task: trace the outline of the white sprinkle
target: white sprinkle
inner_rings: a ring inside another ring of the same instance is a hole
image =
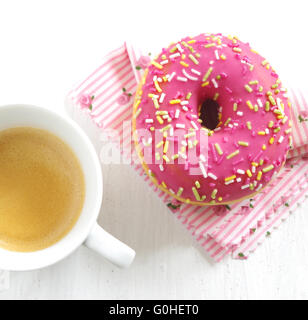
[[[174,129],[175,128],[171,127],[169,133],[170,136],[172,137],[174,134]]]
[[[162,61],[159,63],[162,65],[168,64],[169,60],[167,59]]]
[[[187,78],[178,76],[177,79],[179,81],[186,82],[189,80]]]
[[[214,180],[217,180],[218,179],[217,176],[216,176],[212,173],[208,173],[208,176]]]
[[[211,65],[215,64],[214,63],[214,61],[212,60],[208,63]]]
[[[257,102],[260,108],[264,107],[263,106],[263,104],[261,100],[262,99],[257,99]]]
[[[165,93],[162,93],[159,100],[159,103],[163,103],[164,99],[166,95]]]
[[[229,180],[231,181],[225,182],[225,185],[227,185],[231,184],[235,182],[234,180]]]
[[[248,184],[241,187],[242,190],[249,188],[251,186]]]
[[[266,134],[268,135],[270,132],[268,128],[266,128],[265,131]]]
[[[223,108],[221,106],[219,109],[220,114],[221,113]]]
[[[196,77],[194,77],[188,74],[184,68],[182,71],[185,77],[193,81],[197,81],[199,79]]]
[[[187,160],[187,156],[184,154],[180,152],[178,153],[183,159]]]
[[[159,78],[158,76],[157,81],[161,83],[162,82],[162,78],[160,76]]]
[[[188,110],[189,109],[185,106],[183,106],[182,108],[186,113]]]
[[[202,162],[199,162],[199,166],[201,171],[204,178],[207,178],[207,174],[204,166]]]
[[[176,129],[177,128],[185,129],[185,124],[183,124],[177,123],[176,125]]]
[[[195,74],[200,76],[202,74],[200,72],[194,69],[191,69],[191,72]]]
[[[239,124],[235,122],[234,125],[236,127],[240,126],[239,125]]]
[[[168,78],[168,82],[171,82],[174,77],[176,74],[174,71]]]
[[[215,88],[218,88],[218,84],[214,78],[211,80]]]
[[[187,147],[187,145],[186,141],[182,140],[184,141],[181,141],[181,145],[184,145],[182,146]]]
[[[160,164],[159,167],[160,171],[164,171],[164,168],[162,164]]]
[[[199,157],[202,162],[206,162],[205,156],[202,154],[201,153]]]
[[[237,114],[239,116],[243,116],[243,112],[242,111],[238,111]]]
[[[184,51],[180,44],[177,44],[176,47],[181,53],[184,52]]]
[[[253,185],[254,183],[254,186],[255,188],[258,182],[256,181],[254,181]]]
[[[217,127],[219,128],[214,129],[214,132],[217,132],[221,130],[221,127]]]
[[[189,103],[189,101],[185,100],[180,103],[182,105],[188,105]]]
[[[282,143],[284,139],[284,138],[285,137],[281,136],[278,141],[278,143]]]
[[[153,82],[157,81],[157,77],[158,79],[157,75],[154,75],[153,80]]]
[[[239,184],[242,180],[241,178],[237,178],[236,180]]]
[[[164,119],[168,119],[169,117],[169,115],[163,115],[162,118]]]
[[[171,59],[173,59],[180,56],[182,54],[179,53],[175,53],[171,55],[168,57]]]
[[[221,59],[219,57],[218,50],[215,50],[215,55],[217,60]]]
[[[146,118],[145,123],[153,123],[154,122],[153,119],[147,119]]]
[[[157,95],[153,95],[152,98],[152,100],[157,99],[160,97]]]
[[[261,183],[256,190],[257,191],[259,191],[263,186]]]
[[[243,175],[245,174],[245,171],[241,169],[239,169],[238,168],[237,173]]]
[[[281,99],[279,98],[276,99],[278,107],[282,114],[284,115],[284,112],[281,105]]]
[[[175,116],[176,119],[180,118],[179,117],[180,110],[178,109],[176,109]]]
[[[191,121],[192,126],[197,130],[199,129],[195,122],[193,121]]]
[[[257,167],[253,166],[251,171],[253,172],[251,173],[255,173],[256,172],[256,168]]]
[[[171,189],[169,189],[169,192],[173,194],[175,194],[175,192]]]

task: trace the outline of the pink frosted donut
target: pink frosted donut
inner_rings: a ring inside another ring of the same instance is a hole
[[[240,41],[235,37],[226,37],[219,34],[202,34],[196,37],[187,37],[163,50],[147,69],[136,93],[133,115],[133,130],[136,147],[144,169],[156,185],[179,201],[199,205],[227,204],[253,196],[267,185],[272,178],[284,165],[288,151],[292,143],[291,133],[290,104],[276,72],[271,65],[247,44]]]

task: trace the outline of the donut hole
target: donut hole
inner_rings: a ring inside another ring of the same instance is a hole
[[[217,126],[219,122],[219,104],[215,101],[212,99],[207,98],[201,105],[199,112],[199,117],[202,121],[201,125],[206,128],[210,130],[214,130]]]

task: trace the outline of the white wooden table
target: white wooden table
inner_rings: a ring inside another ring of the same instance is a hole
[[[195,243],[188,233],[129,166],[121,165],[103,166],[105,190],[102,213],[98,222],[116,236],[134,248],[137,253],[136,259],[130,269],[119,270],[83,247],[60,263],[42,270],[30,272],[15,272],[10,274],[10,289],[0,292],[0,299],[153,299],[157,298],[166,299],[281,299],[308,298],[308,217],[306,213],[308,204],[302,206],[246,261],[226,259],[219,264],[213,263]],[[307,44],[303,42],[306,35],[302,29],[307,25],[303,1],[281,1],[279,5],[258,1],[254,8],[245,1],[224,2],[220,0],[217,5],[204,4],[200,9],[197,1],[178,2],[176,6],[172,0],[169,5],[164,1],[147,2],[142,1],[103,1],[0,1],[0,104],[19,102],[40,105],[63,112],[63,98],[74,83],[98,65],[102,56],[129,37],[137,38],[145,44],[162,46],[183,35],[214,31],[236,34],[248,39],[252,38],[256,44],[267,41],[263,49],[264,55],[268,53],[283,65],[283,73],[292,73],[292,81],[304,79],[307,73],[307,62],[301,62],[307,55]],[[170,12],[161,20],[160,15],[165,12]],[[151,16],[145,16],[151,10]]]

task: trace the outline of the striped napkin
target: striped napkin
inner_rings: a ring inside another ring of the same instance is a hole
[[[307,93],[299,90],[292,90],[289,94],[293,104],[292,115],[294,124],[293,137],[293,149],[289,152],[288,160],[285,167],[265,189],[252,199],[247,200],[228,206],[211,206],[203,207],[177,203],[170,197],[155,187],[143,170],[134,153],[134,148],[131,142],[131,132],[129,122],[132,116],[132,110],[135,91],[145,69],[150,61],[149,55],[143,55],[129,44],[125,42],[121,47],[113,51],[105,57],[101,65],[69,92],[66,102],[70,114],[77,121],[88,121],[87,129],[94,124],[96,128],[97,134],[94,138],[95,142],[102,140],[101,135],[105,132],[111,136],[116,133],[121,137],[117,142],[124,157],[124,163],[130,163],[138,175],[155,191],[157,195],[170,209],[174,215],[189,231],[196,240],[215,261],[220,261],[229,254],[236,258],[245,259],[287,218],[308,195],[308,151],[308,106],[304,96],[308,97]],[[126,159],[132,159],[131,163]]]

